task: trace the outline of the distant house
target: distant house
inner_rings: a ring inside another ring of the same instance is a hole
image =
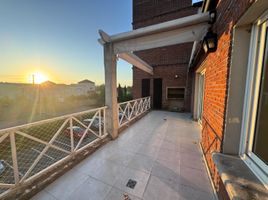
[[[3,97],[7,97],[11,99],[14,99],[22,97],[24,98],[31,99],[33,98],[38,94],[36,90],[40,89],[40,96],[43,96],[47,98],[53,98],[57,100],[58,101],[63,102],[65,98],[72,96],[77,96],[86,95],[90,93],[91,92],[95,91],[95,83],[89,80],[85,79],[75,84],[69,84],[71,85],[63,84],[58,84],[51,81],[47,81],[39,85],[28,84],[24,83],[0,83],[0,98]]]
[[[32,97],[34,94],[34,88],[32,84],[20,83],[12,83],[0,82],[0,98],[3,97],[7,97],[11,99],[19,98],[21,97],[28,98],[32,98]]]
[[[77,83],[80,84],[94,84],[95,86],[95,83],[87,79],[83,80]]]
[[[46,81],[41,84],[43,87],[52,87],[57,85],[61,85],[62,84],[57,84],[51,81]]]
[[[95,83],[89,80],[85,79],[86,80],[83,80],[79,82],[77,83],[79,84],[71,84],[70,86],[70,90],[71,94],[75,96],[86,95],[91,92],[95,91]]]
[[[55,97],[58,101],[63,102],[65,98],[72,96],[78,96],[87,95],[91,92],[95,91],[95,83],[89,80],[86,79],[81,81],[76,84],[67,85],[65,84],[57,84],[53,82],[49,81],[47,81],[41,84],[42,88],[42,93],[46,94],[46,95]]]

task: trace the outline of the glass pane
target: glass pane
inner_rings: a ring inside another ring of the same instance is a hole
[[[203,106],[204,90],[204,74],[200,74],[199,79],[199,93],[198,102],[199,100],[198,107],[198,120],[202,121],[203,111]]]
[[[267,29],[266,31],[266,47],[263,66],[261,84],[259,97],[258,108],[256,123],[255,135],[254,140],[253,152],[261,159],[267,164],[268,164],[268,47],[267,49],[268,43],[268,38]]]

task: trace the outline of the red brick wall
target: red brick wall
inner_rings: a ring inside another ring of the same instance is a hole
[[[145,78],[163,78],[162,91],[162,103],[163,109],[171,109],[176,106],[185,108],[189,112],[191,104],[188,103],[191,95],[191,88],[187,90],[187,96],[184,101],[177,100],[177,102],[173,100],[166,100],[166,87],[186,87],[187,73],[188,64],[192,47],[192,43],[184,43],[186,44],[177,45],[149,50],[137,52],[136,54],[145,61],[154,67],[154,75],[152,76],[147,73],[140,70],[134,67],[133,74],[133,97],[138,99],[141,95],[141,80]],[[151,90],[152,102],[153,100],[153,80],[151,80]],[[179,76],[175,80],[175,75]]]
[[[183,105],[185,110],[190,111],[191,105],[191,88],[186,80],[188,75],[187,70],[189,60],[192,48],[192,43],[188,43],[186,44],[176,45],[165,47],[136,52],[135,53],[149,64],[154,67],[154,75],[152,76],[134,67],[133,68],[133,98],[141,98],[141,80],[145,78],[163,78],[162,92],[162,106],[165,110],[171,108],[174,104],[174,101],[166,99],[166,87],[186,87],[186,97],[184,101],[178,101],[175,104]],[[197,13],[197,8],[192,8],[192,0],[133,0],[133,29],[134,29],[175,19],[183,17]],[[153,95],[153,80],[151,80],[151,95]],[[179,78],[174,78],[177,73]]]
[[[133,69],[133,85],[135,85],[136,90],[133,90],[133,94],[134,98],[136,97],[140,97],[141,93],[141,79],[144,78],[149,78],[151,79],[150,84],[151,89],[150,90],[150,94],[152,98],[152,102],[153,100],[153,81],[152,77],[155,78],[162,78],[162,105],[164,109],[171,109],[172,106],[184,107],[184,101],[175,100],[167,100],[166,97],[166,88],[169,87],[185,87],[186,81],[186,69],[188,65],[183,64],[179,65],[175,65],[168,65],[158,66],[154,67],[154,77],[149,74],[135,67]],[[175,79],[175,75],[173,74],[177,74],[180,78]]]
[[[218,2],[217,9],[217,20],[213,27],[214,32],[218,32],[218,48],[216,52],[208,54],[204,59],[198,63],[206,68],[205,78],[204,103],[202,137],[202,145],[205,155],[213,180],[218,191],[222,191],[222,184],[219,184],[219,177],[214,164],[212,160],[211,153],[215,151],[220,152],[223,138],[226,103],[226,100],[228,88],[228,78],[231,54],[232,38],[232,33],[233,27],[239,18],[246,10],[253,0],[222,0]]]
[[[150,25],[167,21],[174,19],[180,18],[189,15],[189,13],[195,13],[197,9],[192,7],[192,1],[190,0],[133,0],[133,29]]]

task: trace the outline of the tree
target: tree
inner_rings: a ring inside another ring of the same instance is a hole
[[[123,90],[123,94],[125,100],[127,96],[127,89],[126,84]]]
[[[128,87],[126,86],[125,85],[123,89],[119,83],[117,90],[118,92],[118,102],[123,102],[127,101],[132,100],[131,88],[129,85]]]
[[[127,87],[126,88],[126,92],[125,101],[128,101],[133,99],[132,94],[132,88],[133,87],[129,86]]]
[[[0,100],[0,106],[3,107],[8,107],[13,103],[12,99],[11,99],[7,96],[3,96],[5,97],[1,97]]]
[[[98,85],[96,89],[97,97],[97,101],[98,103],[96,104],[101,105],[105,105],[105,85],[103,84],[99,86]]]
[[[123,102],[124,100],[124,92],[120,84],[119,85],[117,89],[118,93],[118,100],[119,102]]]

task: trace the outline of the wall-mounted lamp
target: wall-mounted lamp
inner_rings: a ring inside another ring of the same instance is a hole
[[[216,20],[217,14],[216,10],[212,10],[208,13],[210,14],[210,20],[209,24],[214,24]]]
[[[213,31],[211,31],[207,32],[207,33],[203,40],[203,48],[206,53],[215,52],[217,49],[217,45],[218,41],[217,38],[217,34],[212,32]]]
[[[179,76],[176,74],[174,78],[177,79]]]

